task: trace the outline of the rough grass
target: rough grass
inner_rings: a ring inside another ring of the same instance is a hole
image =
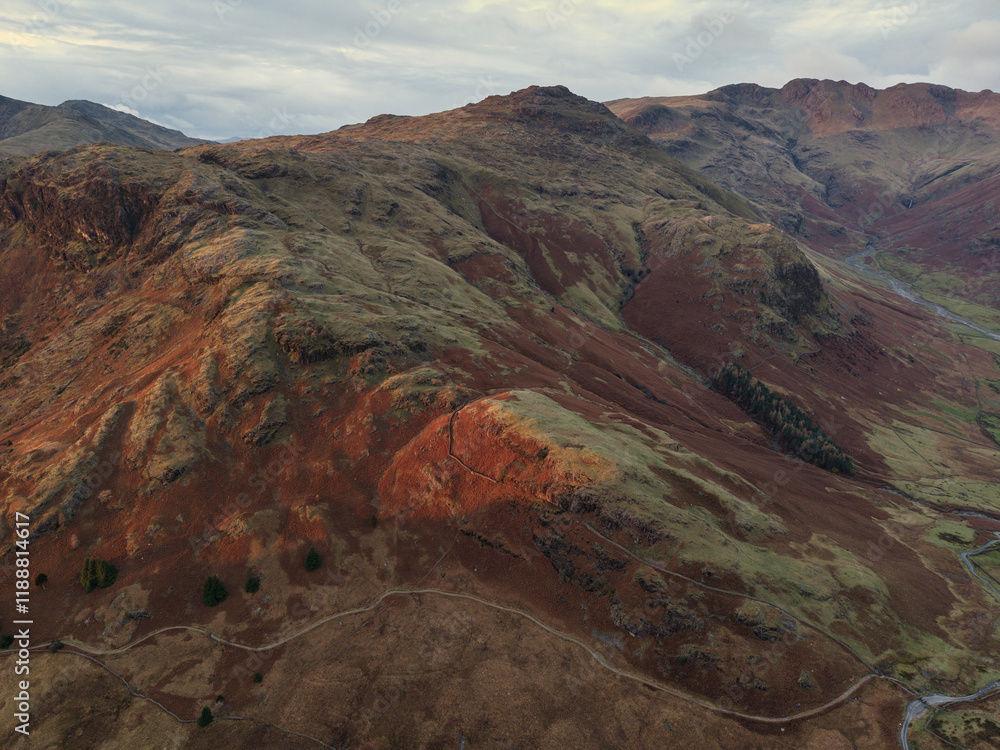
[[[938,434],[897,420],[890,426],[875,425],[870,433],[869,446],[883,458],[895,475],[900,477],[931,476],[944,474],[949,468],[942,459],[938,446]]]
[[[935,736],[944,738],[952,747],[975,748],[1000,747],[1000,719],[995,715],[989,715],[973,707],[962,707],[957,709],[948,709],[937,712],[923,722],[924,731],[931,730]]]
[[[598,503],[603,514],[626,520],[630,518],[669,532],[669,538],[655,543],[651,551],[640,553],[657,560],[677,559],[682,566],[695,566],[719,576],[731,574],[748,583],[755,595],[776,602],[827,628],[846,618],[851,627],[868,626],[861,615],[843,607],[842,590],[857,587],[870,591],[889,608],[888,588],[866,561],[860,560],[829,539],[816,536],[806,545],[794,545],[801,554],[783,554],[765,545],[786,533],[780,519],[766,512],[767,498],[751,492],[746,498],[738,497],[718,484],[728,476],[704,459],[689,452],[660,430],[647,429],[654,437],[623,424],[592,424],[538,393],[518,391],[517,400],[504,403],[558,445],[586,445],[588,449],[614,463],[618,470],[609,478],[587,488],[588,495]],[[709,498],[734,514],[732,527],[704,504]],[[847,638],[866,658],[877,658],[860,639]],[[921,640],[905,651],[923,654]],[[902,622],[894,621],[885,625],[902,633]],[[733,534],[737,530],[752,541],[746,543]],[[910,642],[900,634],[900,644]]]
[[[944,412],[958,418],[961,422],[974,423],[979,410],[977,406],[959,405],[952,401],[948,401],[941,398],[935,398],[932,403]]]
[[[975,539],[975,531],[964,522],[953,520],[939,520],[931,526],[924,532],[923,537],[930,544],[958,551],[964,551],[970,548]]]
[[[893,484],[901,490],[920,499],[945,505],[952,505],[991,512],[996,512],[997,504],[997,485],[993,483],[962,478],[923,478],[918,481],[897,480]]]

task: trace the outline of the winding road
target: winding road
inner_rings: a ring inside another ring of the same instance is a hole
[[[982,699],[987,697],[995,691],[1000,690],[1000,680],[991,682],[976,692],[965,696],[950,697],[942,694],[933,694],[920,697],[908,704],[899,736],[903,750],[911,750],[908,741],[908,731],[912,722],[931,709],[958,703],[968,702]],[[996,539],[990,541],[976,549],[959,553],[960,557],[971,575],[981,582],[1000,600],[1000,592],[989,579],[982,575],[976,570],[971,558],[988,551],[994,547],[1000,546],[1000,532],[995,532]]]
[[[914,290],[891,276],[868,266],[862,261],[866,258],[873,257],[876,250],[875,242],[869,242],[864,251],[847,257],[845,261],[849,266],[862,274],[877,278],[888,283],[892,291],[904,298],[929,310],[949,321],[963,325],[994,340],[1000,341],[1000,335],[987,330],[975,323],[919,296]],[[899,735],[902,750],[909,750],[908,733],[912,722],[931,709],[958,703],[978,700],[987,697],[1000,687],[1000,681],[995,681],[986,685],[978,691],[969,695],[952,697],[939,694],[933,694],[920,697],[908,704]],[[974,550],[958,553],[971,576],[977,579],[1000,601],[1000,591],[985,577],[976,570],[971,558],[1000,544],[1000,532],[997,538]]]
[[[1000,600],[1000,591],[994,586],[992,581],[979,573],[975,568],[971,560],[972,557],[984,553],[997,546],[1000,546],[1000,532],[993,533],[997,538],[974,550],[960,553],[960,556],[971,575],[979,580]]]

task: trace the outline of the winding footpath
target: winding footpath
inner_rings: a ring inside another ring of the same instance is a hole
[[[717,714],[764,724],[784,724],[808,718],[823,713],[847,700],[870,680],[881,677],[873,673],[866,674],[854,682],[841,694],[821,705],[789,715],[775,717],[758,715],[726,708],[695,697],[659,682],[613,665],[581,639],[556,629],[529,613],[517,608],[496,603],[471,594],[431,588],[396,588],[385,591],[370,604],[327,615],[296,632],[263,646],[254,646],[225,639],[200,626],[171,626],[159,629],[125,646],[112,649],[99,649],[70,638],[61,639],[66,648],[65,653],[87,658],[121,680],[131,694],[149,701],[177,720],[189,724],[195,719],[182,719],[158,702],[136,691],[126,680],[97,658],[120,655],[162,634],[177,631],[190,631],[205,635],[214,642],[250,652],[260,652],[275,649],[309,633],[325,624],[343,617],[370,612],[378,608],[390,597],[409,596],[437,596],[474,602],[489,608],[518,616],[556,637],[580,648],[610,673],[693,704]],[[29,649],[36,652],[47,650],[50,644],[43,644]],[[7,650],[0,655],[9,655],[17,652]],[[242,720],[248,718],[232,716],[227,718]],[[288,731],[271,724],[282,731]]]
[[[695,697],[657,681],[614,665],[581,639],[552,627],[526,611],[493,602],[471,594],[432,588],[395,588],[385,591],[368,604],[326,615],[296,631],[264,645],[252,645],[223,638],[201,625],[179,625],[160,628],[125,646],[109,649],[101,649],[68,637],[62,639],[66,654],[89,660],[118,679],[132,695],[149,702],[180,723],[194,723],[196,719],[183,719],[156,700],[138,691],[123,677],[98,658],[121,655],[165,633],[185,631],[202,634],[215,643],[250,652],[265,652],[278,648],[310,633],[332,621],[377,610],[383,611],[386,600],[394,597],[433,596],[470,601],[491,609],[518,616],[548,633],[581,649],[609,673],[723,716],[769,725],[786,724],[819,715],[845,702],[872,679],[884,679],[909,692],[907,686],[897,680],[876,673],[850,646],[821,628],[798,617],[780,606],[747,594],[708,585],[640,557],[616,541],[605,536],[588,524],[584,524],[592,533],[639,563],[711,591],[755,601],[771,607],[837,643],[868,670],[839,695],[819,706],[784,716],[763,716],[730,709]],[[994,682],[972,695],[951,698],[937,694],[918,698],[909,704],[900,736],[902,747],[908,750],[907,731],[910,724],[930,708],[985,697],[1000,687],[1000,682]],[[325,747],[331,746],[317,738],[285,728],[259,718],[260,711],[253,717],[230,715],[222,718],[228,720],[252,720],[286,734],[308,740]],[[960,556],[971,574],[984,583],[1000,598],[1000,593],[985,579],[975,571],[970,558],[1000,544],[1000,534],[997,539]],[[373,620],[374,616],[353,630],[347,637],[359,631]],[[32,647],[35,652],[48,650],[50,643]],[[10,655],[17,652],[8,650],[0,655]]]

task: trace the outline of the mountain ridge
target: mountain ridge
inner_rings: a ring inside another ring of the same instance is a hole
[[[610,100],[606,103],[613,111],[617,109],[624,113],[623,118],[627,123],[632,115],[629,107],[635,108],[637,102],[654,103],[674,102],[681,106],[701,100],[736,106],[798,106],[806,110],[809,129],[814,137],[823,137],[855,129],[888,129],[926,125],[939,125],[951,119],[964,120],[976,116],[994,128],[1000,128],[1000,95],[988,89],[976,93],[932,83],[899,83],[884,89],[876,89],[862,82],[855,84],[840,80],[802,78],[791,80],[779,89],[751,83],[732,84],[714,89],[702,95],[668,96]]]
[[[918,292],[956,312],[970,308],[978,325],[998,326],[1000,319],[994,312],[1000,300],[1000,262],[989,254],[1000,240],[1000,223],[988,208],[1000,200],[996,177],[1000,170],[1000,95],[987,90],[975,94],[929,84],[900,84],[884,90],[841,82],[800,79],[774,90],[751,85],[727,86],[701,96],[610,101],[610,108],[658,143],[668,153],[727,188],[748,197],[768,217],[821,252],[842,258],[877,248],[866,263],[917,287]],[[983,208],[970,211],[970,200]]]
[[[60,150],[103,141],[127,146],[169,149],[195,145],[207,141],[189,137],[178,131],[154,124],[127,113],[117,111],[96,103],[80,100],[69,100],[54,107],[0,97],[0,157],[28,156],[49,150]]]

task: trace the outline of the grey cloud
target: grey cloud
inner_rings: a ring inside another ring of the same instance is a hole
[[[873,86],[931,77],[948,85],[974,89],[999,87],[995,39],[978,19],[993,17],[991,0],[975,0],[959,6],[938,0],[869,3],[851,0],[837,6],[810,0],[778,0],[766,3],[713,2],[620,5],[606,0],[560,0],[543,4],[489,3],[473,13],[467,1],[369,0],[365,2],[298,0],[275,6],[258,0],[181,0],[149,3],[80,1],[62,3],[35,31],[36,47],[0,43],[0,62],[6,71],[3,95],[52,104],[74,97],[125,105],[145,116],[206,138],[251,137],[268,130],[278,110],[283,132],[319,132],[385,112],[417,114],[440,110],[535,83],[561,83],[590,99],[692,93],[743,80],[776,86],[805,73],[831,78],[862,77]],[[40,12],[36,3],[10,0],[0,12],[4,28],[18,30]],[[697,58],[680,70],[673,56],[701,37]],[[150,67],[169,73],[150,90],[141,90]],[[719,13],[735,14],[715,36]]]

